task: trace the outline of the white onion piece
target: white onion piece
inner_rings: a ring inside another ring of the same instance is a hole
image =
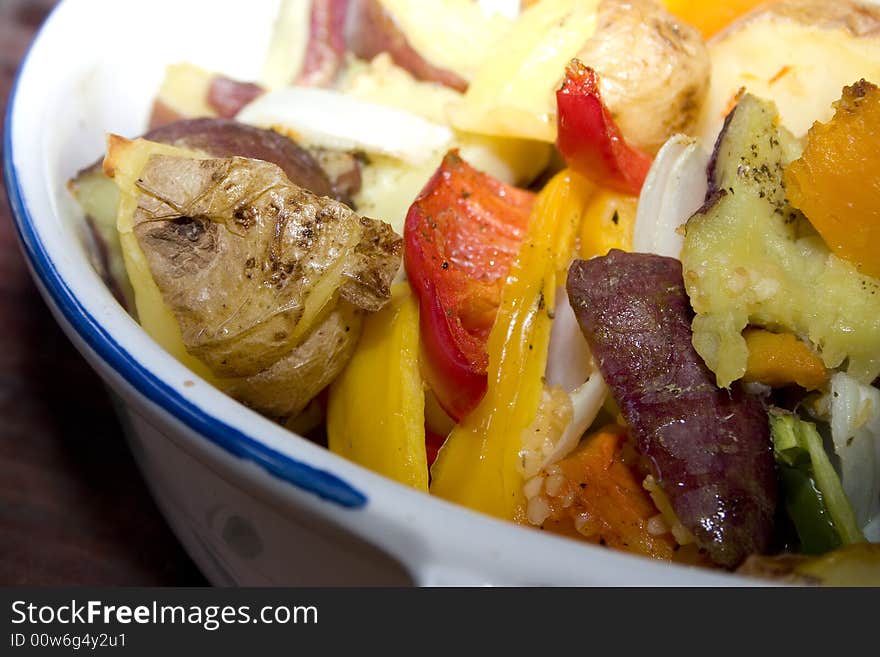
[[[582,436],[594,421],[605,400],[608,389],[601,375],[595,368],[590,349],[577,321],[564,286],[557,291],[554,319],[548,347],[548,358],[545,373],[547,387],[559,387],[568,393],[573,409],[571,420],[541,464],[540,468],[546,468],[564,458],[577,447]]]
[[[703,205],[707,191],[707,170],[709,156],[695,139],[682,135],[675,135],[669,139],[659,151],[642,188],[638,205],[633,244],[635,252],[650,253],[678,259],[685,239],[678,229]]]
[[[548,357],[545,372],[546,382],[549,387],[558,386],[569,393],[582,386],[594,369],[590,350],[571,307],[566,289],[562,287],[557,291],[555,313],[548,346]]]
[[[582,436],[594,421],[604,403],[608,390],[607,386],[600,372],[595,371],[585,383],[569,394],[573,405],[573,418],[551,452],[545,459],[541,467],[546,468],[564,458],[577,447]]]
[[[438,151],[446,150],[452,144],[453,134],[449,128],[431,122],[403,110],[361,100],[333,90],[291,86],[264,94],[243,108],[235,118],[239,121],[264,128],[280,127],[290,131],[310,145],[339,150],[360,150],[368,153],[387,155],[412,164],[419,164],[435,156]]]
[[[831,380],[830,405],[830,422],[833,445],[840,460],[842,486],[851,504],[860,526],[865,527],[876,522],[880,512],[880,390],[871,386],[862,384],[843,372],[834,375]]]

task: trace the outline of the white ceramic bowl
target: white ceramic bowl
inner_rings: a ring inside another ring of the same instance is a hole
[[[245,80],[258,76],[278,0],[151,0],[66,0],[50,16],[27,56],[9,103],[4,146],[6,182],[23,250],[37,284],[62,328],[120,401],[119,409],[131,447],[156,499],[174,531],[209,580],[216,584],[265,585],[728,585],[754,582],[733,576],[652,561],[500,522],[417,492],[356,466],[264,419],[198,379],[155,344],[120,307],[90,266],[82,242],[83,218],[64,187],[68,177],[100,156],[108,130],[132,137],[144,131],[151,101],[168,63],[186,60]]]

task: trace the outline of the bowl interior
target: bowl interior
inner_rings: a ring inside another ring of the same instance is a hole
[[[83,241],[83,216],[66,189],[67,179],[101,156],[108,131],[132,137],[143,132],[152,101],[168,64],[185,61],[244,80],[259,77],[279,0],[192,2],[156,0],[150,3],[123,3],[110,0],[66,0],[51,16],[27,58],[11,102],[4,145],[7,182],[29,264],[49,301],[82,341],[141,394],[232,453],[254,461],[281,481],[292,483],[331,503],[326,512],[406,561],[414,569],[434,567],[444,549],[472,573],[493,572],[496,583],[535,582],[545,584],[731,584],[739,579],[694,569],[657,563],[502,523],[418,493],[373,474],[283,430],[204,384],[188,386],[195,377],[158,347],[121,308],[89,264]],[[423,547],[401,555],[389,524]],[[353,517],[346,509],[361,509]]]

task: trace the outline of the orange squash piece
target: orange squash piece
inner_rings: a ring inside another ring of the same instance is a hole
[[[829,123],[815,123],[808,133],[806,146],[801,158],[791,163],[785,170],[784,180],[791,203],[803,212],[835,254],[851,263],[864,275],[880,279],[880,88],[863,80],[844,89],[842,98],[835,105],[836,113]]]
[[[649,521],[660,514],[631,468],[623,461],[622,448],[626,438],[626,429],[613,424],[584,439],[578,450],[552,468],[545,482],[545,497],[550,507],[550,514],[542,528],[572,536],[578,536],[593,542],[659,559],[672,559],[676,542],[669,533],[653,534],[649,531]]]
[[[747,382],[759,382],[775,388],[792,384],[796,384],[808,390],[820,389],[829,380],[829,374],[820,358],[808,345],[791,333],[775,333],[762,329],[746,329],[743,334],[748,350],[747,365],[743,380]]]

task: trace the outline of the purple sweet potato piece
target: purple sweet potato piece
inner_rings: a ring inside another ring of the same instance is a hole
[[[264,93],[265,89],[255,83],[238,81],[221,75],[215,75],[210,82],[206,99],[207,105],[215,111],[220,118],[233,119],[241,109]]]
[[[639,452],[649,460],[656,478],[669,498],[678,517],[716,564],[733,568],[751,554],[768,552],[772,544],[777,495],[775,469],[767,416],[761,402],[735,385],[729,390],[716,388],[714,377],[692,346],[691,322],[693,314],[684,288],[680,262],[671,258],[612,250],[607,256],[573,263],[569,271],[567,287],[572,307],[600,369],[636,439]]]
[[[212,157],[219,158],[238,156],[270,162],[282,168],[291,181],[319,196],[329,196],[345,202],[348,198],[339,198],[326,173],[308,152],[292,140],[274,131],[262,129],[228,119],[216,118],[197,118],[178,121],[149,131],[144,135],[145,139],[203,151]]]

